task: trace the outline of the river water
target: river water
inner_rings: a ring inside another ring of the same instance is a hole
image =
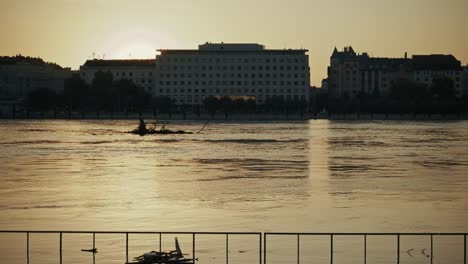
[[[198,135],[154,135],[142,137],[125,133],[137,124],[133,121],[0,121],[0,230],[96,230],[155,231],[239,231],[262,232],[468,232],[468,122],[350,121],[315,120],[299,122],[212,122]],[[14,252],[9,263],[24,263],[23,237],[3,233],[0,237],[0,252]],[[31,245],[38,263],[49,263],[58,244],[40,243],[57,238],[49,235],[33,235]],[[203,126],[203,122],[171,121],[166,127],[196,132]],[[214,252],[201,250],[199,263],[220,263]],[[110,248],[121,248],[122,240],[110,236],[97,239]],[[120,251],[115,258],[110,253],[98,255],[108,262],[123,263]],[[76,236],[69,247],[78,247],[78,241],[90,240],[87,236]],[[132,257],[142,252],[144,243],[139,241],[132,251]],[[83,256],[73,251],[68,259],[81,263]],[[167,243],[173,244],[171,236]]]

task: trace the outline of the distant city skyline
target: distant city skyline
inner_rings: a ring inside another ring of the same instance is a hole
[[[410,56],[416,54],[454,54],[465,66],[468,61],[467,36],[464,25],[468,24],[468,1],[462,0],[440,1],[436,0],[388,1],[362,0],[351,1],[339,0],[326,1],[318,0],[290,0],[287,6],[280,0],[267,0],[249,1],[245,0],[229,1],[199,0],[191,2],[179,0],[170,1],[84,0],[48,0],[40,1],[18,0],[2,0],[0,4],[0,33],[2,37],[0,44],[0,55],[10,55],[20,54],[37,57],[75,69],[94,56],[107,59],[128,58],[155,58],[157,49],[192,49],[205,42],[260,43],[271,49],[293,48],[304,48],[309,50],[311,73],[311,85],[320,86],[321,80],[326,77],[331,53],[335,47],[353,46],[357,52],[366,52],[375,57],[403,57],[405,52]]]

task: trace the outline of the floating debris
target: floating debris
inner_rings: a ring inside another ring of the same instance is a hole
[[[97,253],[97,251],[98,253],[97,248],[92,248],[94,249],[81,249],[82,252],[86,252]]]
[[[175,242],[176,250],[168,252],[164,252],[152,251],[144,254],[135,258],[134,257],[135,262],[128,262],[125,264],[193,264],[195,260],[185,258],[180,248],[177,238],[175,238]]]
[[[144,136],[142,135],[160,134],[193,134],[192,132],[182,131],[184,130],[179,130],[175,131],[164,128],[160,128],[162,129],[156,130],[150,129],[143,131],[136,129],[129,132],[129,133],[141,135]]]

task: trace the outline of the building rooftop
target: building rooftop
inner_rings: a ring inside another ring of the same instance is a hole
[[[356,53],[352,47],[349,47],[345,47],[343,51],[338,51],[336,47],[332,54],[331,58],[337,59],[341,62],[344,62],[346,60],[352,59],[361,63],[361,66],[367,66],[371,65],[376,66],[382,66],[389,67],[397,70],[399,66],[409,63],[410,60],[406,58],[398,58],[376,57],[369,57],[368,53],[365,52],[361,54]]]
[[[304,54],[309,51],[305,49],[265,49],[265,46],[259,44],[253,43],[210,43],[208,42],[198,46],[198,49],[158,49],[159,52],[164,55],[169,54],[209,54],[216,53],[223,54],[227,53],[231,54],[236,53],[259,53],[266,54],[264,53],[272,54],[270,53],[281,54]]]
[[[207,42],[207,43],[200,45],[199,46],[199,50],[208,51],[261,51],[265,49],[266,48],[262,45],[253,43],[211,43]]]
[[[40,66],[49,66],[56,69],[63,69],[61,66],[55,63],[46,62],[42,59],[33,57],[18,55],[16,56],[4,56],[0,57],[0,65],[13,65],[24,64]]]
[[[419,70],[461,70],[461,62],[459,61],[452,55],[430,54],[432,55],[415,55],[412,57],[412,61],[414,69]]]
[[[335,48],[333,52],[331,57],[334,58],[354,57],[357,55],[356,53],[350,45],[349,47],[345,47],[343,51],[339,52],[335,46]]]
[[[86,67],[154,67],[155,63],[155,59],[143,59],[121,60],[108,60],[95,59],[91,60],[87,60],[83,66]]]

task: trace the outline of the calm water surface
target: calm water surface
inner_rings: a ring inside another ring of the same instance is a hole
[[[468,122],[327,121],[326,120],[283,123],[210,123],[201,134],[187,135],[155,135],[142,137],[124,133],[135,126],[135,121],[0,121],[0,229],[75,230],[207,231],[319,232],[468,232]],[[168,128],[196,131],[202,127],[203,122],[171,122]],[[4,235],[0,237],[1,244],[12,238]]]

